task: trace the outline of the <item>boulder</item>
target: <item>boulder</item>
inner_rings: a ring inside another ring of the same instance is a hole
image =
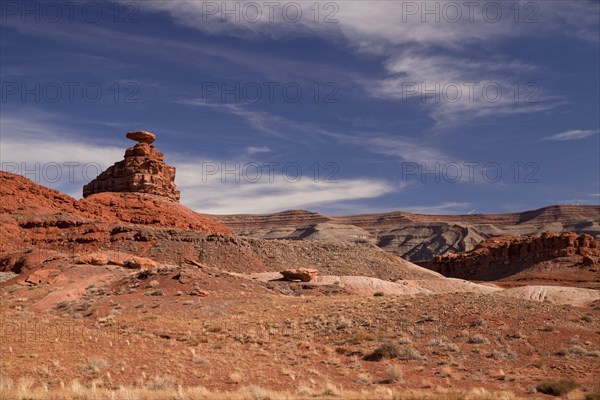
[[[75,259],[75,263],[80,264],[100,265],[105,265],[109,263],[109,258],[106,254],[97,252],[96,253],[92,253],[80,255]]]
[[[149,144],[153,143],[156,139],[156,137],[153,133],[146,131],[135,131],[131,132],[128,132],[126,135],[127,138],[132,140],[137,141],[140,143],[145,143]]]
[[[126,268],[137,269],[154,269],[158,266],[156,262],[150,259],[136,256],[132,256],[123,262]]]
[[[582,262],[583,266],[594,266],[596,263],[597,262],[595,258],[585,255],[587,256],[583,256]]]
[[[29,285],[50,284],[61,282],[65,282],[69,279],[60,271],[56,269],[39,269],[30,274],[25,278],[24,282]]]
[[[285,280],[292,281],[296,281],[309,282],[318,276],[319,271],[315,269],[309,268],[301,268],[297,269],[293,269],[281,271],[281,273]]]

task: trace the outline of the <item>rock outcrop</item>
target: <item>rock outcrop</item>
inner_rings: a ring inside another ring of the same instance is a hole
[[[290,281],[294,281],[298,280],[302,282],[309,282],[315,279],[318,275],[319,271],[315,269],[309,268],[301,268],[297,269],[294,269],[281,271],[282,276],[283,274],[284,279]]]
[[[546,232],[539,236],[512,237],[508,236],[499,236],[488,239],[479,244],[471,251],[465,253],[440,255],[436,256],[430,261],[419,263],[420,265],[449,277],[480,280],[497,280],[518,273],[539,263],[549,260],[555,261],[560,258],[576,258],[579,265],[593,266],[600,255],[600,242],[589,235],[569,232],[560,234]]]
[[[94,180],[83,187],[83,196],[87,197],[94,194],[106,192],[132,192],[152,194],[161,196],[179,202],[180,194],[175,185],[175,168],[164,163],[163,153],[157,151],[152,144],[156,138],[154,134],[144,131],[128,132],[126,137],[139,142],[135,146],[127,149],[124,156],[124,160],[116,163],[103,172]]]

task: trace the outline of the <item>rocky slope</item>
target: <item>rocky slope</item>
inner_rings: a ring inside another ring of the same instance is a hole
[[[401,212],[335,217],[324,216],[317,213],[299,210],[263,215],[213,215],[212,217],[220,221],[242,236],[269,239],[331,240],[345,242],[373,243],[382,248],[414,262],[428,260],[439,254],[454,253],[472,250],[477,244],[489,237],[505,234],[516,236],[538,234],[548,231],[557,233],[567,231],[589,234],[600,238],[600,206],[555,205],[536,210],[505,214],[433,215],[424,215]]]
[[[203,215],[190,210],[178,203],[155,195],[140,193],[104,193],[91,196],[79,201],[56,191],[40,186],[21,176],[0,171],[0,195],[3,200],[0,205],[0,252],[22,249],[36,245],[42,242],[54,243],[60,241],[62,247],[69,243],[92,243],[94,239],[102,231],[115,229],[112,225],[127,224],[135,224],[165,228],[192,229],[205,232],[231,234],[231,230],[214,220]]]
[[[65,253],[73,258],[77,255],[98,251],[119,252],[148,257],[162,263],[184,264],[192,262],[203,263],[217,269],[241,272],[274,271],[298,267],[318,268],[325,273],[379,277],[385,279],[425,279],[433,273],[372,245],[368,248],[354,243],[336,243],[321,241],[271,241],[236,237],[233,232],[217,221],[188,209],[181,204],[157,195],[142,193],[101,193],[92,195],[78,201],[56,191],[42,187],[21,176],[0,172],[0,194],[3,200],[0,210],[0,271],[11,271],[19,273],[37,268],[56,252]]]

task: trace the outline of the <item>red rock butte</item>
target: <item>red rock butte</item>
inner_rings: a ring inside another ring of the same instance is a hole
[[[129,148],[125,151],[124,160],[116,163],[83,187],[83,196],[87,197],[94,194],[108,192],[146,193],[161,196],[176,201],[180,200],[180,193],[177,189],[174,181],[176,169],[167,165],[164,161],[163,153],[157,151],[151,143],[155,142],[156,137],[153,133],[145,131],[127,132],[126,138],[139,142],[134,146]]]

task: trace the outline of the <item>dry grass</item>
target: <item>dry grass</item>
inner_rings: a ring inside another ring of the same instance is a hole
[[[246,386],[234,392],[214,392],[202,387],[181,388],[168,390],[153,390],[145,388],[126,388],[122,387],[116,390],[86,387],[78,383],[70,385],[63,389],[51,390],[46,390],[42,388],[28,388],[25,393],[22,388],[9,388],[3,387],[0,391],[2,398],[21,400],[68,400],[72,399],[83,400],[171,400],[175,399],[186,400],[302,400],[309,398],[324,399],[383,400],[517,400],[511,392],[494,392],[483,389],[473,389],[466,391],[440,389],[432,390],[417,390],[395,389],[387,387],[379,387],[368,390],[358,391],[346,391],[331,384],[327,384],[322,387],[310,388],[304,387],[295,392],[276,392],[256,386]]]
[[[387,379],[386,380],[391,383],[401,382],[404,375],[403,370],[401,366],[396,364],[393,364],[389,365],[386,371],[386,375]]]
[[[101,370],[109,367],[109,364],[107,360],[101,357],[94,357],[89,359],[87,363],[81,366],[81,369],[86,370],[90,370],[95,372],[99,372]]]

